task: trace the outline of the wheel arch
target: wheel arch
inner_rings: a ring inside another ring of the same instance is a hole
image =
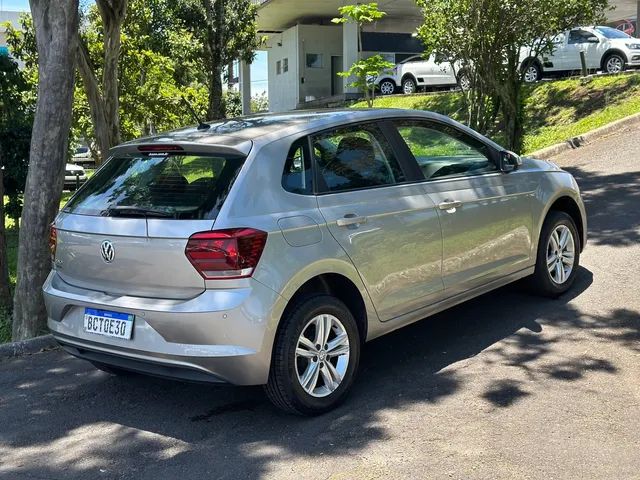
[[[398,86],[394,78],[386,76],[387,77],[384,77],[377,83],[379,87],[383,82],[388,81],[392,82],[396,87]]]
[[[529,65],[534,64],[539,68],[541,73],[545,72],[544,71],[544,68],[542,63],[539,58],[535,57],[529,57],[522,61],[520,68],[520,71],[523,72]]]
[[[580,251],[583,251],[586,241],[586,233],[585,231],[586,227],[582,211],[574,198],[567,194],[563,194],[554,200],[549,206],[543,218],[543,224],[551,211],[557,211],[566,213],[571,217],[576,225],[580,239]]]
[[[408,72],[403,74],[401,80],[400,84],[402,85],[404,82],[404,81],[408,79],[412,79],[416,85],[417,87],[418,83],[417,80],[414,74],[410,72]]]

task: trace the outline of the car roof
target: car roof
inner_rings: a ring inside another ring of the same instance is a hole
[[[177,143],[204,148],[210,146],[222,151],[227,150],[231,153],[247,154],[255,142],[267,143],[276,139],[295,134],[339,126],[343,124],[365,121],[402,117],[417,117],[431,119],[450,124],[458,124],[447,117],[436,113],[420,110],[396,109],[369,109],[346,108],[342,109],[310,110],[293,111],[282,113],[265,113],[210,122],[210,128],[199,130],[195,125],[131,141],[114,148],[111,153],[130,153],[142,145],[172,143]]]

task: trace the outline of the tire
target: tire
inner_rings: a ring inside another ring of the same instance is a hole
[[[468,91],[471,87],[471,78],[470,78],[468,73],[464,71],[462,71],[458,76],[457,80],[459,88],[463,91]]]
[[[135,375],[135,372],[108,365],[103,363],[93,361],[89,363],[91,363],[95,368],[111,375],[120,376],[128,376]]]
[[[556,211],[551,211],[546,218],[541,231],[537,253],[535,271],[530,280],[530,285],[535,293],[551,298],[556,298],[570,289],[574,282],[579,265],[580,255],[580,238],[574,221],[567,213]],[[568,264],[567,259],[569,250],[559,249],[563,256],[552,265],[548,265],[549,259],[557,256],[551,238],[554,232],[558,233],[568,231],[572,238],[566,242],[566,246],[573,245],[573,264]],[[557,264],[562,265],[562,273],[558,269]],[[571,268],[569,272],[565,269],[570,266]],[[551,273],[550,269],[554,269],[554,273]]]
[[[626,62],[622,55],[617,53],[613,53],[606,56],[603,62],[603,70],[607,73],[613,74],[622,72],[625,70]]]
[[[390,95],[395,93],[396,87],[395,83],[391,80],[387,79],[380,82],[379,86],[380,92],[383,95]]]
[[[268,397],[275,406],[288,413],[311,416],[321,414],[333,409],[345,399],[355,378],[359,362],[361,341],[354,317],[345,305],[337,298],[327,295],[315,295],[303,299],[294,305],[283,319],[276,337],[268,382],[264,388]],[[303,333],[306,339],[315,338],[307,341],[313,347],[313,343],[318,341],[316,326],[319,318],[330,322],[331,328],[328,337],[324,337],[329,345],[338,338],[337,333],[346,334],[347,341],[346,350],[343,342],[338,343],[343,352],[341,355],[331,356],[321,353],[330,349],[311,350],[306,344],[301,344]],[[337,385],[330,385],[325,380],[332,370],[343,372],[341,380]],[[302,384],[305,377],[311,378],[306,388]],[[315,383],[313,375],[304,375],[318,370]],[[306,358],[309,352],[318,354],[313,357]],[[304,356],[299,354],[300,351],[306,352]],[[328,364],[332,366],[334,370],[329,369]]]
[[[537,62],[529,62],[524,65],[522,69],[522,73],[523,79],[525,83],[534,83],[540,81],[542,77],[542,70],[540,66]]]
[[[402,82],[402,92],[405,94],[412,94],[417,92],[417,84],[415,80],[411,77],[406,77]]]

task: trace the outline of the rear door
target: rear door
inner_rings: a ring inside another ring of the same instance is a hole
[[[493,149],[479,140],[452,126],[424,120],[400,120],[394,122],[398,132],[406,143],[410,155],[415,158],[424,175],[423,189],[436,205],[443,233],[443,281],[448,296],[469,290],[528,267],[532,264],[532,216],[530,206],[536,185],[527,183],[517,172],[506,174],[499,171],[495,162]]]
[[[62,279],[69,284],[114,295],[125,295],[174,299],[192,298],[205,290],[204,279],[191,264],[184,253],[187,240],[193,233],[210,230],[236,176],[244,161],[244,157],[225,154],[160,153],[151,154],[127,155],[110,159],[66,205],[56,222],[58,234],[55,268]]]
[[[318,205],[331,233],[344,249],[358,270],[381,319],[385,321],[440,299],[443,289],[441,270],[442,237],[436,207],[420,185],[408,183],[416,177],[416,168],[412,171],[398,160],[384,132],[385,125],[370,123],[330,130],[311,137],[318,193]]]

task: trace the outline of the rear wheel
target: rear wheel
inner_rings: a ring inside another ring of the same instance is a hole
[[[283,323],[276,337],[269,378],[265,390],[268,397],[276,406],[285,411],[302,415],[317,415],[335,408],[346,396],[354,380],[359,361],[360,351],[360,340],[357,325],[351,313],[341,301],[328,295],[316,295],[299,302],[283,319]]]
[[[381,94],[384,95],[390,95],[395,93],[396,86],[394,82],[390,80],[387,79],[382,81],[379,86]]]
[[[574,282],[579,264],[580,252],[580,240],[575,223],[569,215],[563,212],[553,211],[547,216],[542,229],[537,254],[537,260],[534,274],[531,278],[531,285],[536,292],[542,295],[555,298],[569,290]]]
[[[411,94],[416,93],[417,89],[417,85],[415,81],[412,77],[406,77],[402,82],[402,90],[404,94]]]
[[[542,76],[542,71],[539,65],[535,62],[530,62],[524,66],[522,71],[523,79],[525,83],[534,83],[540,80]]]

